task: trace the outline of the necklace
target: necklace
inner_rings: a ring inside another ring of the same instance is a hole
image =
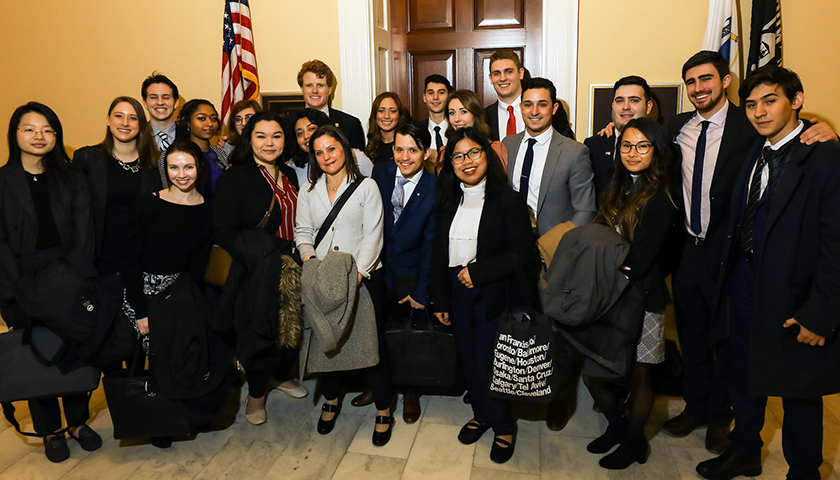
[[[327,188],[332,191],[337,192],[337,189],[339,188],[335,188],[331,187],[327,182]]]
[[[124,170],[129,171],[133,173],[137,173],[140,169],[139,158],[134,161],[126,163],[121,160],[114,155],[112,155],[113,157]],[[135,165],[129,165],[133,163]]]

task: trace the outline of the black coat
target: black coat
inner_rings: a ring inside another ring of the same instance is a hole
[[[840,343],[835,337],[840,321],[840,198],[840,144],[828,142],[809,145],[797,144],[775,190],[770,198],[763,248],[755,261],[757,272],[749,355],[750,389],[754,394],[766,396],[811,397],[840,393]],[[750,174],[764,140],[757,142],[740,172],[731,196],[730,221],[724,232],[726,256],[720,278],[719,306],[725,307],[725,284],[733,266],[740,246],[740,222],[745,204]],[[792,317],[807,329],[826,338],[825,347],[815,347],[797,342],[798,327],[782,328],[783,322]],[[728,331],[727,308],[720,308],[712,330],[721,334]]]
[[[15,284],[21,276],[32,274],[34,267],[34,256],[39,227],[34,204],[26,174],[20,162],[7,164],[0,169],[0,306],[9,306],[13,301]],[[69,182],[63,184],[56,178],[51,176],[48,180],[50,187],[50,205],[65,255],[73,250],[78,250],[87,258],[92,258],[94,242],[90,192],[82,174],[72,170],[69,174]]]
[[[104,238],[108,188],[108,171],[109,163],[116,161],[105,150],[96,146],[88,146],[75,151],[73,158],[73,165],[85,173],[90,190],[95,232],[95,252],[97,259],[101,253]],[[144,165],[141,169],[141,194],[145,194],[160,191],[162,187],[157,169],[148,168]]]
[[[508,307],[519,307],[527,305],[522,289],[516,283],[515,263],[522,265],[526,273],[534,273],[536,255],[535,240],[526,203],[520,194],[505,186],[499,195],[485,199],[479,224],[476,261],[468,266],[471,279],[475,287],[480,289],[485,316],[488,320],[497,317]],[[431,299],[433,312],[450,312],[449,234],[456,209],[438,215],[432,259],[432,282]],[[524,289],[532,295],[532,285],[526,285]]]

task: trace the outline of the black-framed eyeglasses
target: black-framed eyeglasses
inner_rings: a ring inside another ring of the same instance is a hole
[[[237,125],[242,125],[244,122],[245,124],[250,120],[253,115],[254,114],[248,114],[243,117],[238,115],[234,117],[234,124]]]
[[[653,147],[652,143],[645,142],[641,142],[637,144],[632,144],[628,142],[622,142],[619,148],[620,152],[624,154],[629,154],[634,147],[638,155],[645,155],[650,152]]]
[[[466,157],[472,160],[478,160],[483,152],[483,148],[474,148],[465,153],[457,153],[452,155],[452,161],[453,165],[459,165],[463,163]]]

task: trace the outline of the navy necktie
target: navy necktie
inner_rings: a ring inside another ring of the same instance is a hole
[[[699,236],[702,230],[701,217],[701,208],[703,189],[703,173],[706,143],[706,136],[707,130],[711,122],[709,121],[701,121],[701,132],[698,139],[695,151],[695,160],[693,170],[693,175],[691,199],[690,227],[695,236]]]
[[[535,138],[528,138],[528,146],[524,158],[520,180],[519,187],[519,192],[527,202],[529,185],[529,178],[532,167],[534,154],[533,148],[536,142]]]

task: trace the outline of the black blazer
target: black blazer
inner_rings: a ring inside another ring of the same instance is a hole
[[[596,196],[596,201],[599,205],[599,200],[609,180],[609,175],[615,160],[615,136],[605,137],[596,134],[584,140],[584,144],[589,148],[590,158],[594,175],[594,184]]]
[[[556,113],[552,119],[552,125],[556,131],[570,139],[575,139],[575,135],[569,123],[567,114],[561,103]],[[500,141],[498,129],[498,100],[485,108],[486,121],[490,129],[490,140],[495,141]]]
[[[738,173],[746,160],[752,146],[760,137],[747,118],[744,109],[730,103],[710,190],[711,217],[705,240],[704,252],[711,277],[718,278],[731,208],[731,196]],[[683,224],[686,217],[683,192],[682,164],[681,151],[678,144],[675,150],[679,161],[675,162],[676,171],[673,172],[675,201],[682,217],[677,223]],[[687,112],[674,117],[668,127],[669,136],[676,144],[676,139],[685,124],[696,112]],[[677,228],[679,237],[683,238],[687,233],[684,228]]]
[[[97,258],[101,254],[105,227],[105,220],[107,204],[108,182],[108,173],[109,163],[116,161],[104,149],[97,146],[88,146],[75,151],[73,158],[73,165],[85,174],[90,191],[95,233],[95,253]],[[160,178],[157,169],[149,168],[143,165],[140,172],[141,176],[141,194],[156,192],[162,189]]]
[[[840,165],[840,144],[827,142],[808,145],[796,145],[775,190],[769,198],[766,226],[762,251],[754,261],[757,272],[749,348],[750,388],[754,394],[766,396],[812,397],[840,393],[840,378],[837,374],[837,367],[840,363],[840,343],[836,337],[840,322],[837,313],[840,309]],[[727,241],[724,247],[727,254],[719,283],[718,314],[712,331],[719,336],[728,334],[725,286],[740,248],[740,225],[751,172],[765,138],[760,138],[744,163],[732,192],[728,224],[723,230]],[[797,342],[798,327],[782,328],[783,322],[792,317],[809,330],[827,339],[824,347],[815,347]],[[790,141],[799,143],[798,137]]]
[[[34,204],[25,171],[20,163],[11,163],[0,168],[0,306],[9,306],[15,294],[14,287],[20,277],[31,274],[34,269],[34,256],[38,230],[38,223]],[[94,239],[90,192],[82,174],[74,170],[70,174],[70,182],[65,185],[53,178],[48,179],[50,187],[50,205],[65,255],[72,250],[78,250],[88,258],[93,258]]]
[[[468,266],[471,279],[475,287],[480,289],[485,315],[488,320],[498,317],[505,308],[527,305],[522,289],[517,285],[515,264],[519,262],[526,274],[533,275],[535,271],[536,248],[528,208],[523,197],[509,187],[504,187],[500,195],[485,199],[479,224],[476,262]],[[450,310],[449,233],[456,210],[439,213],[432,257],[432,308],[434,312],[446,312]],[[532,295],[533,282],[523,288]]]

